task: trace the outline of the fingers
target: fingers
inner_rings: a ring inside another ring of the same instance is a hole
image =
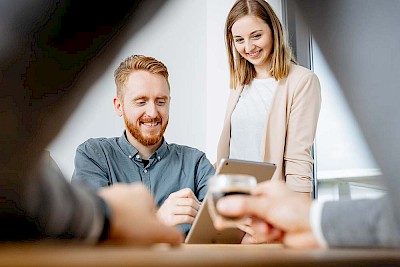
[[[245,196],[247,197],[239,196],[229,196],[221,199],[217,202],[217,207],[218,211],[225,215],[230,216],[237,216],[241,217],[251,215],[266,220],[266,212],[269,206],[268,201],[265,201],[262,197],[252,196]]]
[[[218,216],[219,217],[213,218],[213,222],[215,229],[220,231],[225,229],[227,227],[225,227],[226,225],[224,221]]]
[[[246,233],[242,239],[241,244],[255,244],[255,242],[252,235],[247,233]]]
[[[200,203],[197,198],[193,192],[190,188],[185,188],[170,194],[169,198],[189,198],[195,200],[199,205]]]
[[[267,182],[259,185],[252,190],[252,196],[231,196],[220,199],[217,204],[217,209],[223,214],[230,216],[248,216],[257,217],[285,231],[289,230],[293,231],[300,230],[306,230],[310,228],[309,215],[311,203],[311,199],[290,190],[281,182]]]
[[[278,241],[282,241],[282,240],[284,233],[284,232],[277,228],[273,227],[270,225],[269,225],[267,233],[266,231],[265,240],[262,242],[265,243],[269,243]]]
[[[274,194],[279,193],[283,195],[287,193],[287,187],[281,182],[271,182],[267,181],[259,184],[251,190],[251,196],[233,196],[225,197],[219,200],[217,204],[217,208],[223,213],[227,215],[236,216],[253,215],[260,218],[265,219],[267,212],[268,207],[270,206],[271,200]]]
[[[173,218],[174,225],[183,224],[192,224],[195,218],[195,216],[185,215],[174,215]]]
[[[197,201],[192,198],[169,198],[165,201],[165,205],[169,206],[170,212],[171,213],[175,215],[185,215],[196,216],[197,212],[199,209],[201,204]]]
[[[174,205],[179,206],[188,206],[194,208],[192,209],[198,210],[201,204],[201,203],[191,198],[176,198],[171,200],[174,204]]]
[[[252,236],[255,234],[255,233],[252,227],[250,226],[252,225],[240,224],[236,226],[238,227],[237,228],[246,233],[247,235]]]
[[[302,231],[304,232],[291,233],[287,234],[283,237],[282,242],[289,247],[296,248],[319,248],[320,246],[316,238],[312,232],[313,231]]]
[[[257,184],[253,189],[252,187],[251,194],[254,195],[274,195],[278,193],[280,194],[289,192],[290,191],[284,183],[280,181],[268,181]]]
[[[282,231],[278,230],[280,229],[275,228],[261,220],[254,218],[252,223],[251,226],[247,226],[241,227],[239,228],[247,233],[246,234],[242,240],[243,245],[244,244],[250,244],[269,243],[275,241],[281,240],[282,236]]]
[[[186,223],[192,224],[197,214],[198,210],[190,206],[180,206],[174,205],[170,207],[166,210],[167,211],[160,214],[161,216],[161,220],[168,225],[172,226],[175,225],[179,224]]]
[[[217,169],[218,165],[216,161],[213,165],[214,169]]]
[[[173,206],[173,211],[172,211],[174,215],[187,215],[193,217],[195,217],[197,215],[198,209],[196,209],[190,206],[175,206],[174,208]]]
[[[157,215],[160,219],[164,223],[171,226],[179,224],[186,223],[192,224],[201,204],[197,199],[192,190],[188,188],[185,188],[171,194],[165,201],[162,205],[157,212]]]

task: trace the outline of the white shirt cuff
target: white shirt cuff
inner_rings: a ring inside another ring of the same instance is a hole
[[[322,212],[324,204],[327,201],[313,201],[311,206],[310,217],[311,228],[313,233],[317,240],[320,246],[324,248],[328,248],[329,246],[323,234],[322,229],[321,223],[322,221]]]

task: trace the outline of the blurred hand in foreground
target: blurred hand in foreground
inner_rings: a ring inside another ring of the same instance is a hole
[[[251,216],[253,220],[250,226],[239,227],[247,233],[241,243],[257,243],[274,242],[279,241],[288,247],[301,248],[311,248],[320,247],[312,231],[310,221],[310,210],[312,201],[309,197],[293,192],[282,182],[263,182],[252,189],[250,196],[230,196],[220,199],[217,204],[217,209],[222,215],[231,216]],[[218,221],[214,221],[214,226],[219,229],[223,228],[223,224]]]
[[[118,184],[99,190],[98,194],[107,202],[111,211],[111,215],[109,239],[126,243],[141,244],[164,243],[169,243],[175,245],[179,244],[183,241],[183,237],[179,230],[173,227],[167,226],[160,222],[156,215],[156,209],[151,195],[148,191],[146,187],[141,184],[133,183],[135,184]]]

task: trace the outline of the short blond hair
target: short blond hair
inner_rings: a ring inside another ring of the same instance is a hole
[[[277,80],[284,78],[288,75],[289,69],[291,62],[296,63],[286,37],[285,31],[282,24],[270,5],[264,0],[237,0],[229,12],[226,20],[225,31],[225,38],[228,56],[230,75],[230,87],[234,89],[239,86],[243,86],[251,83],[251,82],[256,76],[256,72],[252,64],[240,56],[240,55],[234,48],[234,41],[231,30],[234,23],[241,18],[247,15],[253,15],[263,20],[271,28],[273,39],[273,45],[271,61],[271,67],[270,71],[272,76]]]
[[[142,55],[134,55],[130,56],[120,63],[119,67],[114,72],[115,83],[117,87],[117,97],[123,97],[125,90],[125,86],[130,74],[136,70],[144,70],[148,71],[153,74],[159,74],[163,76],[166,80],[168,84],[168,88],[170,88],[168,78],[169,76],[167,68],[162,62],[155,59],[155,58]]]

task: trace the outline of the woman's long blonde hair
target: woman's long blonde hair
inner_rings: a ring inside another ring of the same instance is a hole
[[[269,4],[264,0],[237,0],[229,12],[226,20],[225,31],[225,38],[228,56],[230,73],[230,88],[236,89],[235,88],[249,84],[256,76],[256,72],[253,65],[242,57],[240,55],[234,47],[234,42],[232,32],[232,27],[235,22],[246,15],[252,15],[261,19],[267,23],[272,31],[273,41],[273,47],[271,57],[271,69],[269,70],[272,76],[277,80],[284,78],[288,75],[289,69],[291,62],[296,63],[286,37],[285,31],[279,19]]]

